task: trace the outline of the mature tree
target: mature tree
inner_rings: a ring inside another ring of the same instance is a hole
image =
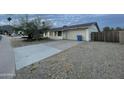
[[[107,26],[103,28],[103,31],[111,31],[111,28],[108,26]]]
[[[116,29],[117,31],[121,31],[123,29],[120,27],[116,27]]]
[[[52,27],[52,25],[51,21],[46,20],[41,18],[42,17],[37,17],[33,20],[32,20],[37,27],[37,29],[43,29],[47,31],[48,29]]]
[[[28,39],[39,39],[41,35],[39,35],[44,33],[42,32],[48,31],[51,27],[52,26],[49,21],[45,20],[44,22],[43,19],[41,17],[37,17],[31,20],[28,19],[27,14],[26,17],[21,18],[19,21],[20,24],[19,24],[18,28],[23,31],[24,31],[24,34],[27,35],[28,35]]]
[[[112,26],[110,31],[114,31],[115,30]]]
[[[115,27],[115,28],[107,26],[103,28],[103,31],[123,31],[124,29],[120,27]]]
[[[32,39],[34,34],[34,31],[38,31],[37,28],[37,26],[32,22],[28,22],[28,24],[27,22],[24,30],[26,35],[28,35],[28,39]]]

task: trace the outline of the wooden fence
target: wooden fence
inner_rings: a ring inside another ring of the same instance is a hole
[[[119,34],[119,40],[120,44],[124,44],[124,31],[120,31]]]
[[[91,35],[91,40],[94,41],[98,41],[111,42],[119,42],[119,31],[106,31],[104,32],[92,32]]]

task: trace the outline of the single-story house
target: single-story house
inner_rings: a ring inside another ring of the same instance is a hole
[[[77,40],[77,36],[81,36],[82,38],[82,40],[86,41],[90,41],[91,39],[91,32],[100,32],[100,30],[97,23],[96,22],[92,22],[92,23],[81,24],[69,26],[65,26],[57,28],[54,28],[49,31],[46,33],[44,33],[44,36],[49,37],[51,39],[62,40],[60,39],[73,40]]]

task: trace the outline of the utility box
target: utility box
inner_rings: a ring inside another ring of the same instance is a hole
[[[82,41],[82,35],[77,35],[77,41]]]

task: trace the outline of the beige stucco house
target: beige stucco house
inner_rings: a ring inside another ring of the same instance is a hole
[[[50,39],[63,40],[61,39],[72,40],[77,40],[77,36],[81,35],[79,36],[81,36],[83,41],[90,41],[91,39],[91,32],[99,32],[100,30],[96,22],[92,22],[94,23],[90,23],[75,25],[69,26],[65,26],[57,28],[55,28],[51,29],[48,33],[44,33],[44,36],[49,37]]]

